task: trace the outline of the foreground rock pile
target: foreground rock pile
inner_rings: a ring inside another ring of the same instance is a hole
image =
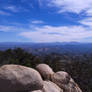
[[[36,70],[31,68],[26,67],[18,65],[5,65],[1,67],[0,68],[0,92],[82,92],[81,90],[71,77],[68,73],[61,71],[54,73],[53,71],[48,65],[44,64],[39,64],[36,68]]]

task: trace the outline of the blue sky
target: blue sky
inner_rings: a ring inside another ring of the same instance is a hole
[[[0,42],[73,42],[71,41],[76,42],[74,41],[81,42],[92,42],[92,0],[70,0],[0,0]]]

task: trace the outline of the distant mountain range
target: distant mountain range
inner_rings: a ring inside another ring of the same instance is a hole
[[[68,42],[58,43],[60,42],[52,43],[31,43],[27,42],[29,43],[25,42],[27,43],[23,42],[1,42],[0,45],[0,50],[6,50],[10,48],[12,49],[17,48],[21,48],[28,52],[31,52],[37,54],[41,54],[56,53],[68,53],[77,54],[92,53],[92,43],[84,43],[72,42]]]

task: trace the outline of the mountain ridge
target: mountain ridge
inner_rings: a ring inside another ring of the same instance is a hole
[[[66,43],[68,42],[58,43],[60,42],[52,43],[33,43],[25,42],[27,43],[23,42],[0,42],[0,49],[1,51],[4,50],[10,49],[21,48],[30,53],[31,51],[31,53],[40,54],[56,53],[66,53],[81,54],[88,53],[92,53],[92,43],[84,43],[74,42],[70,42]]]

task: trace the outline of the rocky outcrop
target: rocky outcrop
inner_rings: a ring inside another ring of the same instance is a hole
[[[26,67],[17,65],[5,65],[1,67],[0,70],[0,92],[19,92],[38,90],[43,88],[43,82],[41,77],[39,73],[35,70],[31,68]]]
[[[43,64],[41,64],[37,66],[37,70],[40,72],[41,76],[44,76],[45,78],[45,80],[49,80],[56,84],[56,86],[57,84],[59,88],[60,87],[63,91],[64,92],[83,92],[81,90],[71,77],[67,72],[61,71],[54,73],[52,69],[47,65]],[[46,72],[46,73],[43,72],[47,71]],[[63,92],[61,91],[60,91],[58,92]],[[50,73],[49,71],[50,69]],[[46,67],[45,68],[45,66],[46,66]],[[48,72],[48,73],[47,74],[47,72]],[[47,77],[46,78],[46,76],[47,76]],[[49,77],[48,78],[48,76],[49,76]]]
[[[43,92],[62,92],[64,91],[60,88],[54,83],[50,81],[44,81]]]
[[[61,88],[66,89],[67,88],[67,84],[68,84],[71,78],[68,73],[61,71],[59,72],[54,73],[51,77],[51,80]]]
[[[56,83],[57,81],[58,83],[57,82],[58,86],[60,83],[60,87],[63,83],[64,84],[70,83],[69,82],[71,78],[69,74],[65,72],[61,71],[55,73],[51,76],[51,80]]]
[[[61,71],[54,73],[53,71],[48,65],[44,64],[40,64],[35,68],[40,72],[38,72],[35,70],[31,68],[26,67],[18,65],[5,65],[1,67],[0,68],[0,92],[82,92],[78,85],[77,85],[68,73]],[[41,77],[41,75],[43,77],[43,81]]]
[[[69,84],[69,87],[71,92],[82,92],[82,91],[74,81],[71,77]]]
[[[44,64],[40,64],[36,66],[36,68],[44,79],[47,80],[49,80],[52,74],[53,76],[54,72],[53,71],[48,65]]]
[[[51,78],[52,82],[53,82],[59,86],[60,88],[64,90],[64,92],[82,92],[78,86],[73,80],[68,73],[61,71],[60,72],[56,72],[54,75],[53,74]]]
[[[42,92],[42,90],[36,90],[34,91],[29,91],[32,92]]]

